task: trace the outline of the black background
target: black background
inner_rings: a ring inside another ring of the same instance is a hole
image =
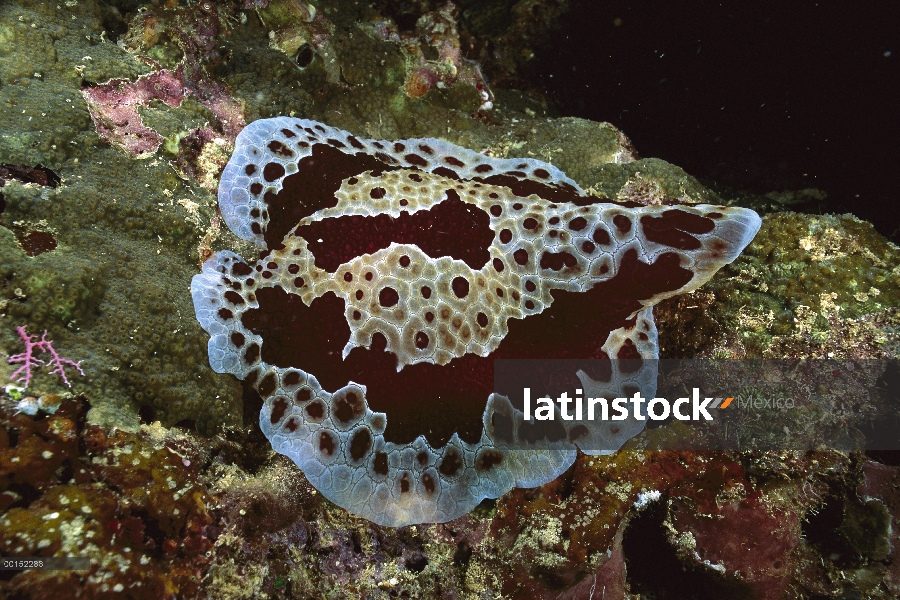
[[[897,145],[900,132],[900,43],[900,2],[813,2],[809,1],[649,3],[619,1],[575,0],[562,18],[560,30],[537,50],[526,74],[565,115],[611,122],[630,137],[641,156],[655,156],[673,162],[699,178],[758,193],[815,187],[828,192],[828,199],[814,208],[823,212],[851,212],[874,223],[880,232],[900,242],[900,153]]]

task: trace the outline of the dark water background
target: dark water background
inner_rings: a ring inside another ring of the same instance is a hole
[[[790,1],[720,2],[632,2],[621,0],[574,0],[558,35],[536,53],[529,76],[566,115],[612,122],[629,136],[642,156],[657,156],[679,165],[694,175],[733,187],[761,193],[775,190],[817,188],[827,191],[829,199],[812,210],[850,212],[873,222],[881,233],[900,243],[900,151],[900,1],[833,2]]]

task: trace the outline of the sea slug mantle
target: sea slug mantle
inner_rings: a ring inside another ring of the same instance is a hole
[[[255,264],[225,250],[208,260],[190,285],[197,317],[209,335],[210,366],[251,383],[264,399],[259,425],[276,450],[290,457],[323,495],[340,506],[380,524],[394,526],[451,520],[515,487],[532,487],[552,480],[572,464],[578,449],[595,453],[613,451],[643,428],[643,422],[541,425],[527,422],[506,396],[494,393],[493,360],[503,358],[587,358],[656,359],[659,351],[651,307],[662,299],[695,289],[738,256],[760,228],[760,217],[749,209],[706,205],[670,207],[618,204],[591,197],[555,166],[533,159],[495,159],[435,138],[383,141],[363,139],[314,121],[282,117],[253,122],[241,132],[219,186],[219,206],[233,233],[264,248]],[[602,381],[578,372],[582,386],[620,395],[629,388],[656,385],[616,368]]]

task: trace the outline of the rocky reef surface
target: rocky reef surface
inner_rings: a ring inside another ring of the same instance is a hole
[[[79,362],[84,374],[68,373],[71,388],[48,369],[36,370],[26,390],[7,388],[0,396],[0,549],[4,556],[89,556],[92,570],[0,573],[0,587],[9,597],[420,598],[591,598],[684,597],[793,598],[894,597],[900,593],[898,465],[896,452],[719,452],[643,451],[640,437],[612,457],[580,457],[562,477],[540,488],[516,490],[453,522],[391,529],[355,517],[323,500],[288,459],[273,452],[256,424],[260,400],[231,377],[215,375],[207,365],[206,336],[195,319],[187,286],[212,250],[254,251],[223,226],[214,201],[219,174],[243,125],[259,118],[294,114],[378,140],[432,135],[495,157],[533,157],[553,163],[595,196],[642,203],[724,203],[734,198],[712,191],[673,164],[637,156],[624,135],[608,124],[554,116],[537,95],[511,90],[531,41],[550,34],[561,2],[358,3],[349,0],[212,2],[19,2],[0,6],[0,350],[11,357],[24,351],[17,326],[47,337],[62,356]],[[764,214],[762,230],[741,257],[692,294],[662,302],[656,312],[662,358],[896,358],[900,297],[900,251],[855,216],[789,213],[782,193],[766,197],[735,195],[735,202]],[[864,428],[869,413],[849,403],[831,416]],[[895,413],[880,417],[897,426],[897,369],[882,379]],[[0,381],[8,381],[18,366],[1,360]],[[667,424],[647,436],[678,435]]]

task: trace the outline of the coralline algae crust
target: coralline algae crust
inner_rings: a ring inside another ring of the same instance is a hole
[[[515,487],[533,487],[554,479],[573,463],[577,447],[592,454],[611,453],[643,429],[644,421],[525,422],[521,411],[493,389],[494,358],[658,358],[652,305],[666,297],[694,289],[739,255],[760,227],[760,217],[748,209],[703,205],[688,207],[640,206],[598,202],[552,165],[532,159],[495,159],[433,138],[392,141],[365,140],[314,121],[281,117],[254,122],[241,132],[219,188],[219,205],[227,224],[238,235],[265,248],[255,265],[226,250],[215,254],[191,282],[197,319],[210,335],[209,358],[213,369],[251,382],[265,400],[259,425],[276,450],[290,457],[323,495],[342,507],[385,526],[447,521],[466,513],[485,498],[497,497]],[[613,360],[610,374],[595,381],[581,370],[577,375],[586,396],[620,397],[637,388],[650,398],[655,392],[655,367],[626,372]],[[476,426],[455,425],[475,412]]]

